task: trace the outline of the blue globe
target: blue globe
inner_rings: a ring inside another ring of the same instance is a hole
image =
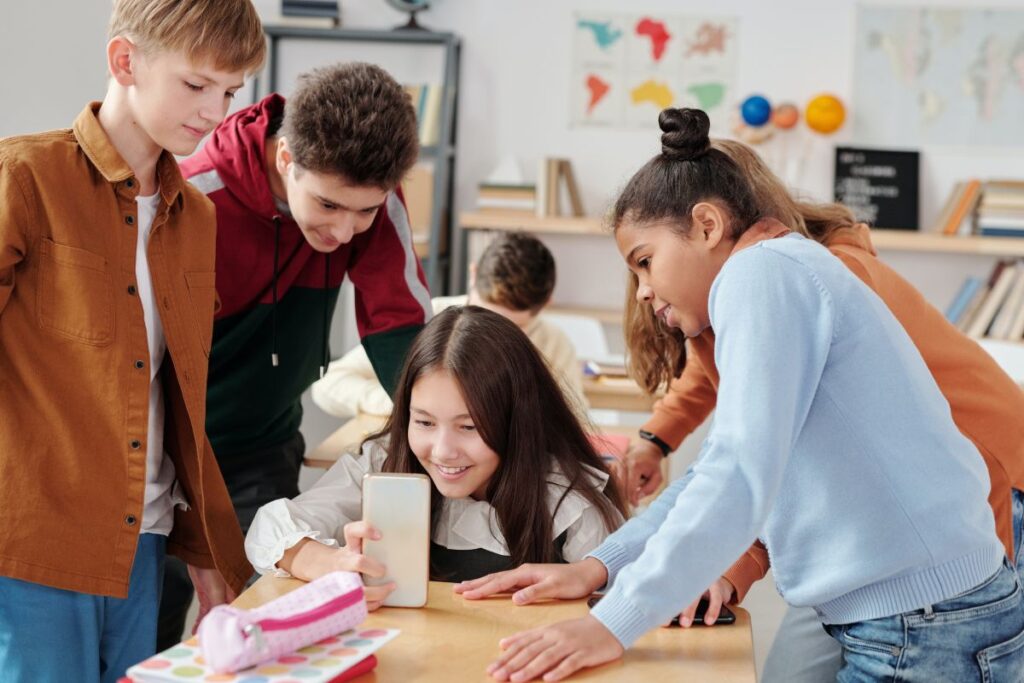
[[[762,96],[758,95],[753,95],[744,100],[741,105],[740,110],[743,121],[748,125],[754,127],[758,127],[762,126],[768,122],[771,116],[772,109],[768,100]]]

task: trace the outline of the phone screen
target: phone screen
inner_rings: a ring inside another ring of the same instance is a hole
[[[695,614],[693,624],[695,626],[705,626],[704,619],[708,606],[708,601],[703,598],[699,602]],[[715,625],[730,624],[734,623],[736,618],[735,615],[727,606],[723,605],[718,617],[714,623]],[[600,600],[604,596],[600,595],[595,595],[588,599],[588,607],[593,608]],[[680,626],[678,613],[670,622],[670,626]]]

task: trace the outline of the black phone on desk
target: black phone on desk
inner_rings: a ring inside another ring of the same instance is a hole
[[[708,600],[702,597],[698,604],[694,617],[692,626],[705,626],[704,619],[708,606]],[[736,619],[735,615],[727,606],[723,605],[717,618],[713,625],[721,625],[734,623]],[[588,599],[588,607],[592,608],[599,602],[603,595],[597,594]],[[680,627],[679,615],[677,614],[670,622],[669,626]]]

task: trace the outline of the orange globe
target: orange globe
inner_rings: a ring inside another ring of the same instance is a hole
[[[777,129],[786,130],[793,128],[799,122],[799,110],[793,103],[783,103],[776,107],[772,112],[771,121]]]
[[[845,108],[842,102],[834,96],[826,94],[815,96],[808,104],[805,111],[805,119],[807,124],[811,129],[823,134],[833,133],[841,127],[845,119]]]

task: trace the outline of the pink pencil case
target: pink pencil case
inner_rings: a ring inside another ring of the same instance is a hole
[[[367,613],[362,580],[357,573],[337,571],[323,576],[256,609],[248,610],[222,605],[213,608],[200,623],[198,636],[204,659],[216,673],[229,673],[268,662],[324,639],[356,627],[365,620]]]

